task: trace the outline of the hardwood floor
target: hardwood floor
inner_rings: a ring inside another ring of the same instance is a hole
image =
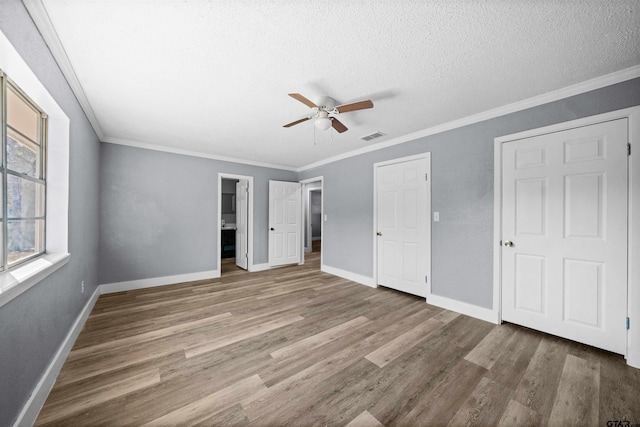
[[[320,272],[318,251],[306,255],[306,265],[249,274],[226,260],[222,279],[188,283],[100,296],[38,418],[36,425],[109,426],[237,425],[241,426],[304,425],[394,426],[435,425],[499,425],[606,426],[608,420],[625,420],[640,424],[640,370],[626,367],[623,357],[513,325],[495,325],[426,304],[422,299],[383,288],[373,289]]]

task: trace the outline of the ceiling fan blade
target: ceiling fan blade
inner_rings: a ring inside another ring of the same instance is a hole
[[[301,119],[300,119],[287,124],[283,125],[283,127],[290,127],[308,120],[312,117],[306,117]]]
[[[332,123],[332,126],[337,132],[342,133],[348,130],[348,128],[342,123],[334,117],[334,118],[331,119]]]
[[[316,105],[311,101],[302,95],[298,93],[287,94],[295,99],[311,108],[317,108],[317,105]]]
[[[336,107],[336,108],[340,114],[341,113],[359,110],[371,108],[373,108],[373,102],[370,100],[364,100],[358,102],[347,104],[341,105]]]

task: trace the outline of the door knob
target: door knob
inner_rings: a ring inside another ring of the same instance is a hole
[[[382,236],[382,233],[380,232],[375,233],[378,235],[376,236]]]
[[[269,229],[272,231],[276,230],[272,227]]]
[[[512,241],[505,241],[504,246],[509,247],[513,247],[514,245]]]

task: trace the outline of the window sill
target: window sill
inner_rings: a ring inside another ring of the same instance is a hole
[[[6,304],[41,281],[67,263],[70,257],[70,253],[48,253],[44,255],[13,269],[0,273],[0,307]]]

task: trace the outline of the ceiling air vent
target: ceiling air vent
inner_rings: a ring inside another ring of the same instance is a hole
[[[373,139],[375,139],[385,135],[385,134],[379,131],[361,137],[362,140],[369,141]]]

